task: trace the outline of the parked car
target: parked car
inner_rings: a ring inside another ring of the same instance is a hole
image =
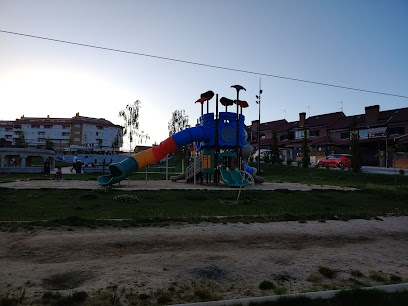
[[[333,154],[319,160],[318,162],[318,166],[325,167],[338,167],[342,169],[346,167],[350,167],[350,155],[346,154]]]

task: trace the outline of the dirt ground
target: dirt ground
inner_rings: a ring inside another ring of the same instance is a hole
[[[292,222],[238,224],[223,224],[203,223],[196,225],[174,225],[162,227],[116,228],[74,228],[64,227],[52,228],[36,227],[28,229],[20,229],[15,232],[0,232],[0,292],[12,291],[23,286],[30,295],[48,290],[81,290],[92,291],[112,285],[129,288],[138,293],[146,293],[159,288],[178,287],[195,283],[210,283],[223,299],[268,295],[274,291],[261,291],[258,287],[263,280],[269,280],[288,293],[312,290],[318,286],[325,288],[343,286],[351,281],[375,285],[385,281],[378,278],[374,280],[369,275],[382,275],[386,280],[390,280],[391,275],[404,281],[408,281],[408,217],[388,217],[376,220],[328,221],[324,223],[315,221],[306,223]],[[317,272],[320,265],[338,270],[338,275],[331,281]],[[351,276],[353,269],[362,272],[364,276]]]

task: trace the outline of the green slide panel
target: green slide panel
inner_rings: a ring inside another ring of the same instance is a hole
[[[235,170],[221,170],[221,175],[223,180],[228,186],[233,187],[248,186],[249,184],[249,182],[242,177],[240,172],[238,170],[234,169]]]

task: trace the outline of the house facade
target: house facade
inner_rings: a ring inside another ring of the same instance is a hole
[[[83,151],[113,151],[117,150],[122,146],[123,138],[123,128],[110,122],[110,121],[100,118],[83,117],[78,114],[71,118],[50,118],[48,115],[46,118],[28,117],[23,116],[15,121],[0,121],[0,139],[3,139],[3,143],[16,146],[21,145],[22,140],[26,146],[44,148],[52,148],[59,152],[74,151],[82,150]],[[116,146],[113,148],[114,142]]]
[[[295,160],[302,156],[302,143],[304,131],[307,130],[308,141],[312,163],[316,163],[318,159],[333,153],[349,153],[350,145],[350,128],[353,122],[356,122],[360,137],[360,144],[362,149],[364,165],[381,166],[386,167],[392,165],[394,151],[408,152],[408,108],[390,110],[381,112],[379,105],[365,107],[365,114],[347,116],[342,112],[338,112],[313,116],[306,118],[306,112],[299,113],[299,121],[289,122],[282,120],[274,121],[261,124],[261,149],[269,149],[272,139],[272,131],[276,132],[282,160],[290,159]],[[248,140],[257,150],[258,146],[258,121],[253,121],[251,125],[247,127]]]

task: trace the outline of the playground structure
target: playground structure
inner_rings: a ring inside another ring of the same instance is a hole
[[[205,175],[207,180],[212,181],[217,185],[221,178],[227,186],[234,187],[247,186],[251,183],[263,183],[263,178],[256,176],[256,168],[249,167],[245,162],[253,151],[253,147],[247,142],[247,135],[244,124],[245,118],[242,114],[242,109],[248,107],[247,102],[239,100],[239,91],[246,89],[239,85],[233,85],[237,93],[237,100],[231,100],[223,97],[218,102],[218,95],[216,95],[216,113],[210,113],[208,104],[215,94],[211,91],[204,92],[196,102],[201,104],[201,115],[196,126],[189,128],[172,135],[158,145],[127,158],[119,163],[109,165],[110,174],[98,177],[98,183],[103,186],[111,185],[120,182],[133,172],[137,171],[143,167],[164,159],[167,155],[175,152],[182,147],[188,144],[194,144],[194,161],[185,172],[178,176],[172,177],[173,182],[179,179],[194,180]],[[236,113],[228,111],[228,107],[234,104],[238,105]],[[219,102],[225,107],[225,112],[218,112],[218,106]],[[204,103],[207,102],[207,113],[203,114]]]

